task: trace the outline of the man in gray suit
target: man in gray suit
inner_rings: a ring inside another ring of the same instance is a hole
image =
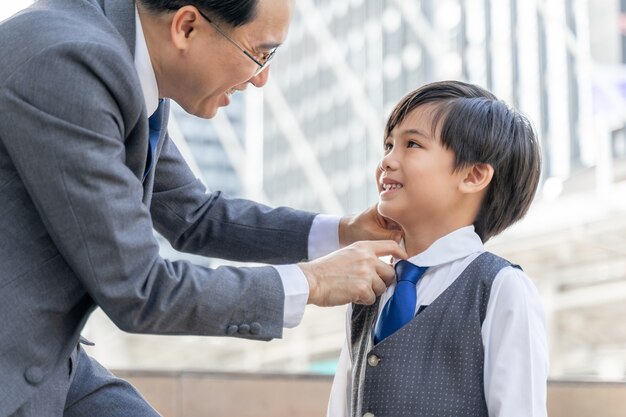
[[[266,340],[282,336],[282,328],[298,325],[307,302],[324,306],[350,302],[371,303],[393,278],[393,270],[377,258],[385,255],[406,256],[394,241],[400,238],[372,208],[354,217],[325,217],[286,208],[271,209],[249,201],[227,198],[219,192],[207,192],[195,177],[166,133],[170,97],[194,115],[209,118],[229,102],[229,94],[250,84],[262,88],[269,74],[268,63],[286,36],[294,5],[289,0],[44,0],[0,24],[0,296],[0,416],[153,416],[157,414],[130,385],[112,376],[79,347],[80,330],[97,305],[123,330],[136,333],[220,335]],[[181,251],[232,260],[262,262],[281,266],[210,269],[160,258],[153,227]]]

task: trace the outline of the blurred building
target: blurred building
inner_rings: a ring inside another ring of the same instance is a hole
[[[295,19],[287,46],[280,50],[280,59],[273,65],[274,81],[266,90],[264,188],[271,200],[329,212],[358,210],[377,199],[371,176],[382,150],[382,130],[387,114],[402,96],[424,83],[444,79],[462,79],[487,87],[503,99],[526,112],[534,121],[543,141],[545,157],[544,176],[565,179],[573,172],[594,162],[592,126],[588,17],[584,2],[571,0],[539,2],[476,0],[402,0],[333,2],[329,0],[306,0],[298,2]]]

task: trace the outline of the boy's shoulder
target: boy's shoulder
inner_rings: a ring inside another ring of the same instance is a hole
[[[469,285],[479,290],[481,287],[487,297],[504,293],[514,297],[516,293],[521,297],[530,296],[538,299],[539,297],[536,287],[530,278],[524,271],[521,266],[491,252],[486,251],[477,256],[465,269],[458,278],[465,276],[465,279],[457,279],[459,286],[465,286]]]
[[[500,288],[502,286],[521,289],[531,287],[536,289],[533,282],[520,265],[512,262],[507,259],[488,251],[485,251],[476,257],[465,269],[460,275],[467,274],[472,276],[476,279],[482,280],[490,284],[497,283]]]
[[[467,273],[484,277],[489,277],[493,279],[504,269],[508,267],[512,269],[518,270],[523,272],[522,267],[500,256],[488,251],[484,251],[471,262],[468,265],[462,273]]]
[[[475,274],[479,278],[490,279],[489,304],[493,305],[497,304],[509,310],[520,310],[537,309],[542,310],[540,295],[534,283],[531,279],[520,266],[490,252],[484,252],[472,262],[468,268],[474,263],[478,261],[478,268],[490,265],[491,270],[491,274]]]

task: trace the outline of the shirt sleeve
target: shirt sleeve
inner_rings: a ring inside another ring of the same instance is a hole
[[[275,266],[279,274],[282,281],[285,296],[284,309],[284,320],[283,327],[288,328],[292,328],[296,326],[301,322],[308,299],[309,291],[308,283],[304,274],[296,265]],[[339,249],[338,229],[340,216],[324,215],[321,214],[314,217],[309,234],[308,245],[309,260],[316,259],[334,251]]]
[[[339,243],[338,228],[341,217],[339,216],[319,214],[314,218],[309,235],[308,245],[309,251],[309,260],[313,260],[326,255],[339,249]]]
[[[537,290],[525,273],[513,267],[507,267],[500,271],[493,282],[485,319],[482,328],[482,337],[485,350],[484,382],[486,401],[490,417],[547,417],[546,403],[548,368],[548,353],[545,316]]]
[[[351,350],[348,342],[351,331],[350,319],[352,314],[352,306],[349,304],[346,315],[346,338],[341,351],[331,390],[327,412],[327,417],[350,417],[350,406],[352,391],[352,376]]]
[[[308,299],[309,291],[308,283],[301,269],[296,265],[282,265],[274,267],[278,272],[283,285],[284,293],[283,328],[290,328],[296,327],[301,322]]]

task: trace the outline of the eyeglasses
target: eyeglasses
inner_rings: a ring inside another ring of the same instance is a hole
[[[258,65],[257,69],[252,76],[254,77],[261,73],[268,65],[272,59],[278,47],[274,48],[268,52],[262,54],[258,57],[256,57],[242,47],[228,35],[216,24],[208,17],[202,11],[198,10],[201,16],[209,23],[223,36],[227,39],[240,50],[250,59]]]

